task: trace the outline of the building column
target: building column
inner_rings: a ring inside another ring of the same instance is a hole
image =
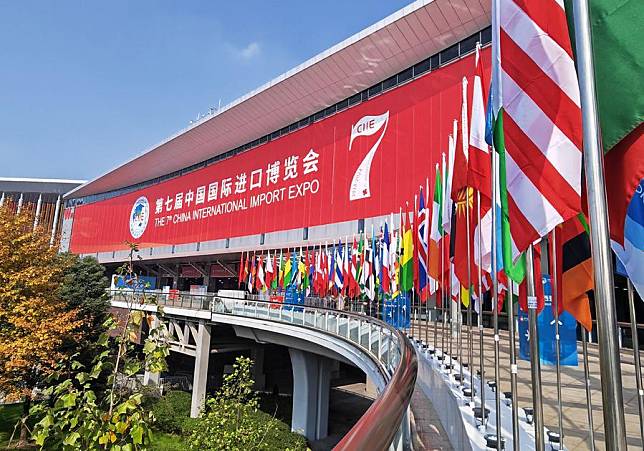
[[[326,358],[310,353],[291,348],[289,348],[293,371],[293,398],[292,421],[292,430],[301,434],[311,440],[316,440],[326,437],[328,433],[328,417],[330,386],[331,362]]]
[[[265,391],[265,375],[263,371],[264,363],[265,351],[263,346],[256,346],[251,349],[251,358],[253,362],[252,374],[254,382],[254,390],[259,391]]]
[[[198,417],[203,407],[205,400],[210,352],[211,325],[206,325],[204,321],[199,321],[197,336],[195,339],[196,343],[195,362],[192,394],[191,411],[191,417],[194,418]]]
[[[160,382],[160,373],[156,372],[157,373],[150,372],[146,370],[144,373],[143,381],[143,385],[147,386],[150,385],[158,386]],[[159,327],[159,322],[158,318],[156,314],[150,314],[151,320],[148,324],[149,326],[149,330],[155,329],[155,328]]]

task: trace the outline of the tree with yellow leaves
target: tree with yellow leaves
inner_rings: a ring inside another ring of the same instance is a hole
[[[32,401],[38,389],[42,387],[64,357],[64,345],[79,338],[82,320],[78,318],[76,310],[70,310],[65,302],[60,299],[59,290],[64,271],[64,261],[57,257],[56,249],[50,247],[48,234],[44,230],[37,228],[33,231],[33,217],[27,213],[16,214],[6,205],[0,208],[0,395],[7,400],[22,400],[26,419]],[[28,436],[26,422],[22,421],[20,442],[25,443]]]

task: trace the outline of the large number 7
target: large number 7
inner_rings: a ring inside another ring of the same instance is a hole
[[[374,134],[383,129],[379,137],[358,167],[353,177],[350,189],[350,201],[371,197],[370,186],[370,170],[374,156],[383,138],[387,128],[389,116],[389,111],[386,112],[377,116],[365,116],[352,126],[349,150],[351,149],[354,139],[360,136],[369,136]]]

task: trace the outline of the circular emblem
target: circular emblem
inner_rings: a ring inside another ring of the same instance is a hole
[[[135,202],[131,210],[129,226],[130,226],[130,232],[133,238],[137,239],[142,236],[146,228],[148,222],[150,209],[148,199],[144,196],[140,196]]]

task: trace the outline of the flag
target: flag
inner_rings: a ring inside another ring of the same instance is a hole
[[[477,43],[475,61],[475,74],[473,84],[472,104],[469,137],[468,160],[467,185],[480,192],[480,194],[488,199],[492,199],[491,190],[491,156],[489,150],[489,146],[485,139],[486,129],[486,115],[483,70],[483,66],[480,55],[480,44]]]
[[[334,282],[335,278],[335,254],[332,248],[330,255],[330,259],[328,254],[327,257],[327,274],[328,278],[327,291],[332,290],[335,284]]]
[[[468,185],[478,192],[474,199],[474,208],[470,211],[474,226],[473,245],[470,250],[474,253],[473,258],[475,266],[480,266],[483,272],[491,272],[492,216],[491,205],[492,193],[491,195],[492,179],[491,156],[486,138],[487,127],[485,101],[486,95],[484,91],[485,84],[479,44],[477,44],[475,60],[475,74],[473,83],[472,106],[470,126],[468,157]],[[491,114],[489,128],[491,142],[492,125]],[[498,259],[497,267],[502,265],[502,260]],[[500,206],[497,212],[497,217],[500,217]],[[481,219],[477,219],[480,211]]]
[[[402,226],[402,255],[400,259],[401,274],[400,287],[401,291],[406,292],[413,289],[413,262],[414,264],[413,255],[414,251],[413,246],[413,236],[412,229],[405,224],[405,217],[409,217],[408,212],[405,212],[403,217]]]
[[[278,289],[279,281],[279,272],[280,272],[277,259],[277,255],[276,251],[274,251],[273,258],[271,265],[272,272],[271,279],[271,288],[272,290],[276,290]],[[281,258],[280,256],[280,260],[281,262]]]
[[[389,259],[390,271],[390,282],[389,291],[393,299],[399,294],[399,284],[400,280],[399,275],[399,260],[398,256],[399,248],[399,243],[398,232],[394,229],[393,213],[391,217],[392,230],[391,235],[391,242],[389,247],[390,253]]]
[[[248,291],[252,294],[255,283],[256,269],[256,256],[254,251],[250,266],[250,272],[248,280]]]
[[[440,242],[442,235],[442,176],[438,164],[436,164],[435,183],[431,217],[431,226],[429,240],[429,266],[428,271],[434,285],[434,292],[440,278],[440,264],[441,260],[440,253]]]
[[[280,250],[279,271],[279,282],[278,280],[279,287],[282,291],[284,288],[284,276],[285,264],[282,250]]]
[[[455,223],[454,228],[455,232],[450,241],[453,248],[453,259],[455,272],[462,285],[469,289],[467,285],[468,277],[468,268],[469,266],[470,284],[472,279],[477,273],[477,268],[472,257],[468,261],[468,243],[470,251],[470,257],[474,248],[473,231],[474,233],[473,219],[475,212],[474,194],[473,189],[468,187],[459,191],[455,206]],[[468,215],[467,209],[469,209],[469,236],[468,231],[467,217]]]
[[[365,249],[365,261],[362,275],[363,277],[364,293],[368,299],[373,300],[375,297],[375,290],[373,260],[373,252],[374,250],[368,243]]]
[[[348,237],[345,245],[343,259],[343,282],[344,280],[343,287],[343,291],[348,295],[351,282],[351,278],[349,265],[350,253],[350,249],[348,241]]]
[[[265,290],[266,286],[266,284],[264,276],[264,267],[263,256],[260,255],[258,259],[257,270],[257,276],[255,280],[256,281],[255,286],[258,292],[263,291]]]
[[[642,86],[642,67],[644,67],[644,49],[641,44],[644,39],[644,29],[636,18],[641,16],[642,4],[640,0],[590,0],[590,19],[593,53],[595,61],[595,81],[600,123],[604,148],[609,154],[615,150],[615,146],[641,124],[644,117],[644,97],[640,89],[632,89],[636,86]],[[573,27],[572,8],[568,8],[570,1],[566,2],[570,29]]]
[[[463,76],[462,81],[461,116],[461,120],[459,124],[460,137],[458,133],[454,135],[454,160],[450,168],[452,176],[450,195],[453,200],[457,198],[459,191],[468,186],[469,168],[469,147],[467,105],[467,78]],[[458,145],[460,141],[461,146]]]
[[[456,147],[454,135],[455,137],[457,133],[457,121],[454,121],[454,134],[449,136],[448,143],[448,157],[447,162],[443,153],[442,175],[443,177],[442,183],[444,196],[443,199],[443,205],[442,226],[444,234],[449,234],[451,231],[451,225],[453,206],[451,195],[452,191],[452,185]]]
[[[335,263],[334,272],[334,282],[335,286],[339,294],[342,290],[344,285],[343,270],[343,255],[342,244],[341,239],[338,244],[335,248],[335,255],[334,259]]]
[[[556,266],[557,296],[559,307],[559,313],[565,310],[572,314],[588,331],[592,331],[592,319],[589,300],[587,292],[594,288],[594,282],[589,235],[579,217],[567,221],[555,228],[555,255]],[[551,269],[551,274],[555,273]]]
[[[611,246],[624,268],[640,297],[644,299],[644,209],[641,204],[644,191],[644,125],[641,124],[605,156],[605,168],[606,186],[610,188],[607,192]]]
[[[272,288],[273,281],[274,277],[274,262],[270,255],[270,251],[269,251],[267,256],[265,268],[265,281],[266,287],[267,289]]]
[[[238,288],[240,288],[242,283],[244,279],[244,264],[245,266],[244,259],[244,254],[245,253],[241,252],[239,268],[238,277]]]
[[[511,265],[530,244],[548,233],[557,225],[577,215],[581,208],[582,127],[579,89],[563,2],[530,2],[523,0],[494,0],[492,17],[497,19],[493,25],[494,78],[492,95],[495,118],[494,146],[499,153],[499,166],[503,223],[504,264],[507,275],[513,278],[517,276]]]
[[[355,236],[353,238],[353,243],[351,249],[351,257],[350,268],[349,275],[350,273],[349,290],[349,296],[352,298],[356,297],[359,289],[357,278],[357,273],[358,269],[357,265],[358,261],[358,245]]]
[[[428,211],[425,205],[425,195],[421,186],[419,197],[419,206],[417,214],[417,218],[418,228],[417,237],[418,281],[418,288],[421,301],[425,302],[427,299],[429,290],[428,283],[428,236],[429,230]]]
[[[291,252],[287,250],[286,260],[284,266],[283,276],[283,280],[281,284],[285,288],[291,284],[293,268]]]
[[[383,234],[381,246],[382,246],[381,268],[381,281],[380,279],[381,291],[386,294],[390,292],[390,243],[391,243],[388,226],[387,222],[385,221]]]
[[[301,248],[300,250],[300,256],[298,260],[298,279],[299,283],[298,283],[300,290],[306,292],[309,288],[308,265],[308,249],[305,257],[303,253]]]

